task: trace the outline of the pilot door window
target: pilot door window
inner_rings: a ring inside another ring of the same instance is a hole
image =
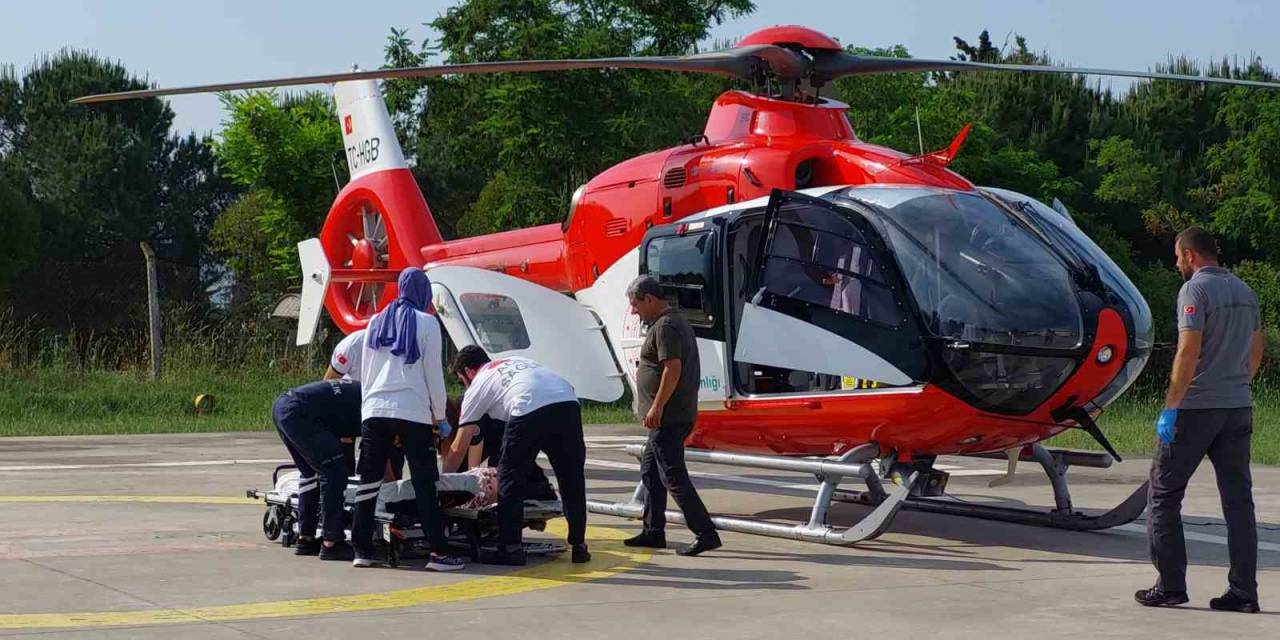
[[[479,343],[488,353],[499,353],[530,348],[531,344],[520,309],[514,299],[502,295],[478,293],[465,293],[460,296],[460,303],[471,325]]]
[[[769,294],[854,317],[869,324],[890,328],[900,327],[907,319],[884,280],[884,272],[879,266],[880,256],[852,223],[827,209],[802,205],[784,207],[779,212],[772,240],[763,254],[765,264],[759,285]],[[735,367],[736,384],[744,393],[754,394],[842,392],[877,389],[886,386],[876,381],[738,362]],[[735,251],[756,255],[760,235],[744,225],[734,239],[752,246],[735,247]]]
[[[714,234],[708,232],[679,236],[656,237],[651,240],[646,249],[645,260],[647,273],[658,280],[669,303],[683,312],[686,319],[693,327],[710,328],[716,325],[713,288],[714,266]]]
[[[785,208],[780,211],[774,236],[766,252],[762,284],[768,293],[823,307],[886,327],[899,327],[906,317],[883,279],[877,256],[860,232],[848,221],[820,208],[802,206]]]

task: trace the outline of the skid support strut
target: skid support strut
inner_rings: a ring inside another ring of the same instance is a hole
[[[1070,466],[1075,465],[1105,468],[1111,465],[1111,458],[1104,454],[1051,450],[1037,444],[1022,453],[1010,452],[1010,456],[1019,455],[1024,459],[1037,461],[1050,480],[1054,495],[1055,506],[1051,511],[970,503],[940,498],[910,496],[902,508],[907,510],[970,517],[1078,531],[1106,529],[1128,523],[1141,516],[1147,505],[1148,483],[1143,483],[1121,503],[1107,512],[1095,515],[1088,515],[1074,510],[1067,480],[1067,472]],[[873,493],[853,491],[837,491],[833,497],[834,501],[868,505],[878,504],[877,498]]]
[[[878,447],[873,444],[854,448],[836,461],[740,454],[692,449],[686,449],[686,461],[813,474],[820,483],[807,523],[790,525],[740,517],[712,515],[713,523],[722,530],[838,545],[849,545],[876,538],[885,531],[898,511],[905,503],[918,474],[913,473],[900,485],[891,485],[887,490],[869,462],[878,453]],[[847,528],[832,527],[827,521],[830,505],[837,494],[840,483],[850,477],[861,479],[866,484],[867,490],[859,493],[875,506],[874,510],[855,525]],[[588,508],[590,512],[630,518],[642,518],[644,509],[644,489],[640,484],[630,502],[618,503],[588,500]],[[628,454],[638,458],[643,454],[644,445],[630,445],[625,449]],[[684,523],[683,515],[677,511],[667,511],[667,520]]]

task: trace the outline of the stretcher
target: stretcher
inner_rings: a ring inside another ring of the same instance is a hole
[[[460,474],[442,474],[436,483],[437,495],[444,521],[445,532],[451,546],[463,550],[474,561],[479,561],[483,553],[496,551],[498,532],[497,504],[474,508],[468,504],[481,492],[480,480],[476,475]],[[395,567],[403,557],[426,557],[425,541],[418,517],[414,491],[411,480],[387,481],[381,486],[375,508],[375,545],[381,547],[389,564]],[[276,468],[272,475],[272,488],[266,491],[248,489],[246,497],[265,501],[262,528],[265,537],[286,547],[294,546],[299,536],[299,507],[297,490],[300,474],[294,465],[286,464]],[[554,489],[545,482],[533,484],[524,502],[524,527],[536,531],[544,531],[548,520],[563,516],[562,506]],[[537,556],[563,553],[567,547],[562,542],[524,541],[525,554]],[[349,533],[353,519],[355,494],[358,478],[352,477],[345,490],[343,528]],[[309,532],[318,537],[320,532]]]

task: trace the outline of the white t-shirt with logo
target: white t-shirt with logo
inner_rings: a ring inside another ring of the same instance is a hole
[[[436,317],[414,310],[420,359],[409,365],[402,357],[391,354],[392,346],[374,350],[365,340],[360,358],[360,379],[362,383],[362,420],[373,418],[395,418],[422,424],[437,424],[445,419],[447,399],[443,374],[441,330]]]
[[[345,337],[336,345],[331,356],[330,366],[333,370],[342,375],[343,379],[360,380],[362,354],[364,343],[365,330],[361,329]]]
[[[480,369],[465,393],[460,414],[459,425],[475,424],[485,415],[505,423],[515,417],[526,415],[543,407],[560,402],[577,402],[576,392],[569,382],[535,361],[519,357],[509,357],[489,362]]]

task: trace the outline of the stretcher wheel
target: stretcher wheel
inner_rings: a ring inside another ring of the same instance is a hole
[[[264,535],[268,541],[274,541],[278,539],[282,531],[280,520],[278,512],[278,507],[270,506],[264,512],[262,525]]]

